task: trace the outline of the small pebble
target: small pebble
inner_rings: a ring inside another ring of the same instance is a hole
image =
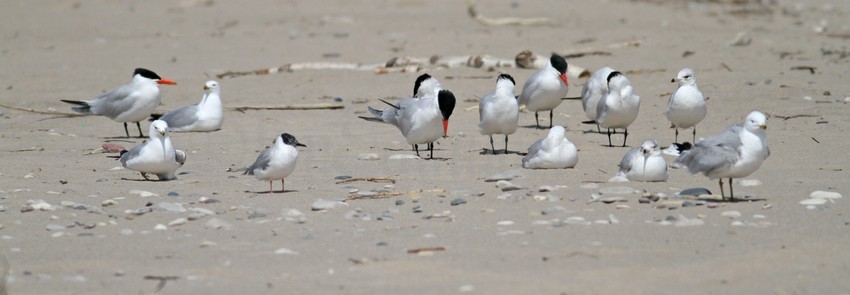
[[[499,188],[504,192],[509,191],[519,190],[523,189],[523,187],[515,185],[510,182],[506,180],[499,180],[496,185]]]
[[[457,198],[453,200],[450,203],[451,206],[457,206],[462,204],[466,204],[468,202],[465,199],[461,198]]]
[[[286,248],[280,248],[276,250],[275,251],[274,253],[278,255],[298,255],[299,253],[290,249]]]
[[[157,224],[154,228],[154,230],[167,230],[167,226],[162,224]]]
[[[721,213],[721,216],[725,217],[734,218],[738,218],[742,216],[742,214],[738,211],[725,211]]]
[[[650,203],[650,199],[648,198],[642,197],[638,199],[639,203],[643,204],[647,204]]]
[[[812,192],[809,197],[809,198],[814,199],[839,199],[843,197],[840,193],[835,192],[823,191],[818,190],[813,192]]]
[[[189,221],[188,220],[187,218],[178,218],[168,223],[168,226],[176,226],[185,224]]]
[[[741,179],[737,182],[742,186],[748,187],[753,186],[759,186],[763,183],[761,181],[754,179]]]
[[[162,202],[158,204],[159,208],[172,213],[181,213],[186,212],[186,209],[181,205],[183,204],[166,202]]]
[[[415,159],[421,159],[418,156],[409,154],[397,154],[389,157],[389,160],[396,160]]]
[[[344,202],[337,201],[333,201],[321,199],[316,199],[311,206],[311,210],[315,211],[319,211],[333,209],[338,207],[347,206],[348,206],[348,204]]]
[[[169,192],[168,191],[167,196],[175,197],[179,196],[179,193],[172,191],[173,192]]]
[[[49,231],[56,231],[63,230],[67,228],[65,225],[53,224],[48,224],[45,228]]]
[[[505,221],[501,221],[497,222],[497,225],[503,226],[507,226],[515,224],[514,223],[514,221],[506,220]]]
[[[106,207],[116,205],[118,204],[118,202],[112,199],[107,199],[103,201],[102,200],[101,205],[102,207]]]
[[[805,205],[822,205],[826,203],[827,201],[827,199],[819,198],[817,199],[806,199],[799,202],[800,204]]]
[[[405,204],[405,201],[403,200],[396,200],[395,203],[396,206],[400,206]]]
[[[206,240],[200,243],[202,244],[198,245],[202,248],[204,248],[216,246],[218,245],[217,243],[210,241],[206,241]]]

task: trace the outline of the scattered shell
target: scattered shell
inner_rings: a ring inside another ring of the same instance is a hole
[[[321,199],[316,199],[311,206],[311,210],[315,211],[319,211],[333,209],[338,207],[347,206],[348,206],[348,204],[344,202],[338,201],[333,201]]]
[[[168,226],[176,226],[185,224],[189,221],[188,220],[187,218],[178,218],[168,223]]]
[[[507,171],[494,175],[485,178],[485,182],[497,182],[501,180],[507,181],[513,179],[522,177],[522,175],[519,171],[513,170],[509,170],[511,171]]]
[[[636,191],[636,190],[630,187],[622,186],[616,186],[614,187],[606,187],[599,190],[600,195],[601,194],[609,194],[618,195],[629,194],[640,193],[640,191]]]
[[[101,205],[102,207],[106,207],[116,205],[118,204],[118,202],[112,199],[107,199],[103,201],[102,200]]]
[[[167,226],[162,224],[157,224],[154,228],[154,230],[167,230]]]
[[[364,153],[358,155],[358,160],[369,161],[371,161],[380,160],[381,158],[378,154],[372,153]]]
[[[800,204],[805,205],[822,205],[826,203],[827,203],[827,199],[817,198],[819,199],[806,199],[799,202]]]
[[[618,183],[629,182],[629,179],[624,176],[614,176],[607,181],[610,183]]]
[[[280,255],[297,255],[300,253],[287,248],[280,248],[274,251],[276,252],[273,253]]]
[[[816,199],[829,199],[833,200],[835,199],[839,199],[843,197],[840,193],[834,192],[823,191],[817,190],[819,191],[815,191],[810,194],[809,198]]]
[[[506,180],[499,180],[496,185],[499,188],[504,192],[509,191],[519,190],[523,189],[523,187],[515,185],[510,182]]]
[[[138,195],[141,197],[147,197],[158,196],[160,195],[151,192],[140,190],[132,190],[128,193]]]
[[[397,154],[389,157],[389,160],[395,160],[414,159],[419,159],[421,158],[415,155],[405,154]]]
[[[497,225],[503,226],[507,226],[512,225],[516,222],[508,220],[507,220],[503,221],[501,221],[497,222]]]
[[[742,216],[741,212],[737,211],[725,211],[721,213],[721,216],[725,217],[734,218],[738,218]]]

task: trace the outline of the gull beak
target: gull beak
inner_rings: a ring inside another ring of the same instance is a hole
[[[766,128],[768,127],[764,124],[760,125],[759,124],[759,128],[760,128],[764,130],[768,129]]]
[[[156,131],[162,136],[166,135],[165,134],[165,131],[163,130],[161,131]]]
[[[568,79],[566,75],[567,74],[562,74],[559,76],[562,81],[563,81],[565,85],[569,86]]]
[[[205,85],[204,88],[205,91],[210,89],[209,88],[209,87]]]
[[[444,138],[447,137],[448,120],[443,120]]]

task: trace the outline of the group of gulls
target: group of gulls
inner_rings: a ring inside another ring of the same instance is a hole
[[[151,114],[160,102],[159,86],[176,84],[146,69],[136,69],[132,82],[88,101],[62,101],[78,105],[72,109],[84,114],[105,116],[123,124],[128,137],[127,122],[136,122],[142,138],[140,121],[150,118],[151,122],[148,141],[128,151],[121,151],[120,162],[128,169],[139,171],[147,179],[147,173],[156,174],[160,180],[175,179],[175,172],[186,160],[185,152],[173,149],[168,132],[214,131],[221,128],[223,118],[219,83],[209,80],[204,87],[204,95],[200,103],[180,108],[157,117]],[[676,156],[673,167],[686,167],[691,174],[702,173],[711,179],[719,179],[722,198],[726,198],[722,179],[728,179],[730,200],[734,198],[731,179],[745,177],[756,171],[769,155],[766,139],[766,116],[758,111],[751,112],[742,124],[732,125],[720,134],[697,140],[696,127],[707,115],[705,98],[698,88],[694,71],[685,67],[672,82],[678,82],[678,87],[671,96],[665,114],[675,129],[675,142],[663,153]],[[510,75],[502,74],[497,78],[495,91],[484,96],[479,103],[479,132],[490,137],[491,152],[497,153],[492,135],[504,135],[504,154],[508,153],[508,136],[516,132],[521,107],[535,114],[536,126],[540,128],[538,113],[549,111],[549,131],[547,136],[532,143],[522,161],[522,167],[530,169],[574,168],[578,161],[578,148],[565,137],[566,128],[553,124],[553,112],[567,95],[569,83],[566,74],[568,65],[563,57],[553,54],[546,66],[529,77],[518,96],[514,95],[516,82]],[[415,81],[413,95],[392,103],[380,100],[389,106],[382,110],[367,107],[372,116],[359,118],[390,124],[398,129],[419,157],[419,145],[425,144],[433,159],[433,143],[447,135],[448,123],[456,103],[455,95],[428,74],[422,74]],[[623,148],[628,136],[628,127],[638,118],[640,99],[625,74],[605,66],[594,72],[581,91],[582,106],[591,124],[597,124],[597,132],[607,134],[609,146],[613,146],[611,139],[612,131],[623,129]],[[277,137],[273,145],[262,152],[245,173],[269,182],[271,193],[273,180],[283,180],[293,172],[298,155],[297,146],[304,146],[290,134],[284,133]],[[667,163],[657,142],[648,138],[639,147],[629,150],[622,159],[617,177],[633,181],[667,181]],[[693,128],[693,143],[678,143],[679,129]]]

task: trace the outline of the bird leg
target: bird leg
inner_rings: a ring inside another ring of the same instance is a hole
[[[550,110],[550,130],[553,126],[553,114],[554,110]]]
[[[492,135],[490,135],[490,141],[493,154],[495,154],[494,141]]]
[[[725,197],[723,183],[723,178],[719,178],[719,183],[721,191],[721,199],[724,200],[725,200]]]
[[[140,172],[142,176],[145,180],[150,180],[147,175],[148,174],[144,172]]]
[[[283,179],[281,179],[282,187],[281,193],[284,193],[285,191],[285,180]]]
[[[269,194],[272,194],[273,193],[272,180],[269,180]]]
[[[428,146],[430,153],[430,159],[433,159],[433,143],[429,143]]]
[[[505,138],[505,147],[504,154],[508,154],[508,136],[506,133]],[[495,154],[495,149],[494,152]]]
[[[140,122],[136,122],[139,133],[139,138],[144,138],[144,136],[141,129]],[[129,138],[129,135],[128,136]]]
[[[597,132],[601,134],[601,132],[600,125],[598,124],[596,124],[597,128]]]
[[[540,128],[538,114],[538,112],[535,112],[535,116],[536,124],[537,128]]]
[[[694,140],[691,142],[695,143],[696,129],[695,125],[693,128],[693,138],[692,140]]]
[[[124,124],[125,132],[127,138],[130,138],[128,130],[128,127],[127,122],[122,123]]]
[[[607,134],[609,143],[609,147],[613,147],[611,140],[611,128],[607,128]]]
[[[679,132],[678,131],[678,127],[674,128],[675,130],[675,136],[674,143],[678,143],[678,136]]]
[[[417,157],[420,157],[418,149],[418,145],[416,144],[414,144],[413,147],[416,153]]]
[[[729,178],[728,185],[729,183],[730,197],[730,201],[733,202],[734,202],[734,195],[732,185],[732,178]]]
[[[622,147],[626,147],[626,142],[628,134],[628,130],[626,127],[624,130],[624,141]]]

